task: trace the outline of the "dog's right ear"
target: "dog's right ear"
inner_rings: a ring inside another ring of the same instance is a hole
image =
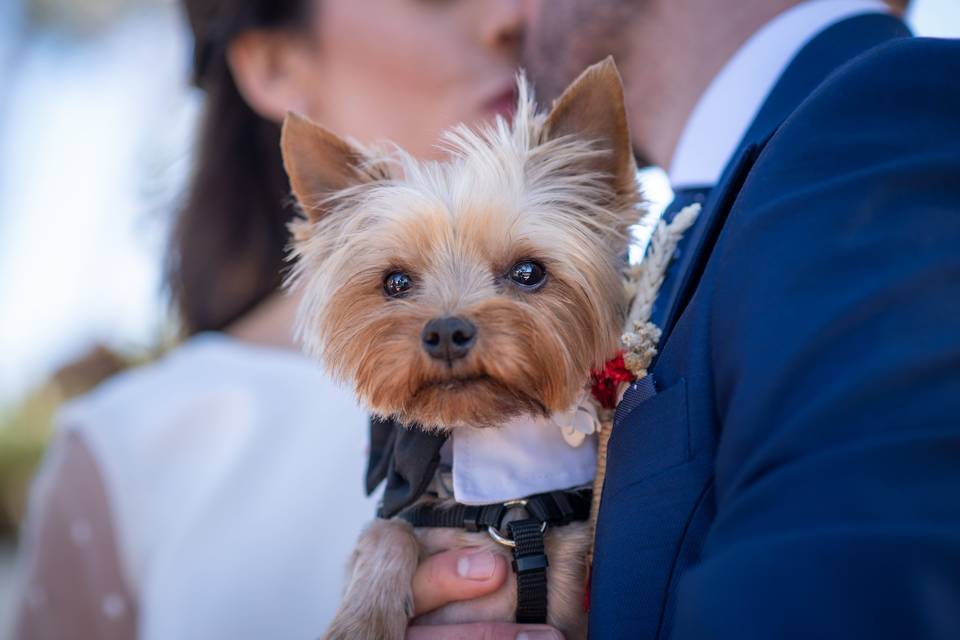
[[[323,217],[329,197],[336,192],[370,180],[371,176],[364,169],[366,162],[363,152],[325,128],[291,111],[285,118],[282,129],[281,146],[284,166],[290,180],[292,191],[311,224]]]
[[[548,139],[568,135],[584,138],[595,142],[606,154],[593,159],[591,169],[610,176],[612,188],[619,194],[636,194],[636,166],[631,146],[629,127],[626,113],[623,87],[619,73],[612,57],[606,59],[587,68],[563,93],[555,102],[545,124],[544,131]]]

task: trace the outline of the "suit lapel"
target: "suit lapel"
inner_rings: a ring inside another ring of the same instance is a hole
[[[674,192],[674,199],[664,211],[661,217],[668,222],[672,222],[677,213],[686,207],[693,204],[705,205],[712,189],[709,187],[698,187],[679,189]],[[681,238],[677,246],[674,259],[668,267],[665,276],[664,283],[661,290],[665,292],[671,289],[677,278],[678,256],[682,256],[687,253],[690,240],[690,233]],[[667,309],[663,306],[668,296],[659,296],[655,299],[651,314],[651,321],[659,327],[664,327],[663,323]]]
[[[686,250],[680,255],[674,278],[665,282],[658,298],[665,295],[661,343],[665,342],[679,315],[682,311],[702,272],[703,263],[707,259],[729,211],[763,145],[754,144],[741,149],[722,177],[720,182],[707,199],[696,223],[685,242]]]

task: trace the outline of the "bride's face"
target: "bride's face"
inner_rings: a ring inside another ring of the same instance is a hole
[[[303,110],[313,119],[336,132],[366,143],[390,139],[421,158],[438,155],[434,146],[441,131],[458,122],[476,123],[512,109],[514,78],[518,62],[521,27],[520,0],[313,0],[309,42],[303,54],[308,63],[300,66],[297,82],[301,85]]]

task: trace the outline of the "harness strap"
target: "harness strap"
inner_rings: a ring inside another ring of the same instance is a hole
[[[501,523],[508,510],[503,504],[476,506],[463,505],[458,503],[444,507],[438,507],[429,502],[416,504],[397,515],[415,527],[461,528],[471,532],[476,532],[489,527],[500,528]]]
[[[502,530],[505,518],[512,509],[511,502],[476,506],[457,503],[440,506],[431,502],[421,502],[400,512],[397,516],[415,527],[461,528],[473,533],[490,528]],[[580,488],[538,494],[525,498],[523,507],[531,517],[552,527],[563,526],[571,522],[587,520],[589,516],[592,493],[591,488]]]
[[[513,548],[513,569],[516,575],[518,592],[516,622],[526,624],[542,624],[546,622],[547,608],[547,568],[549,564],[544,545],[544,532],[548,526],[562,526],[574,521],[588,521],[591,506],[592,490],[587,487],[536,494],[525,499],[496,504],[473,506],[456,503],[440,506],[435,502],[422,502],[400,512],[397,516],[416,527],[461,528],[471,532],[487,530],[496,541]],[[509,514],[522,509],[527,517],[508,521],[504,530],[504,522]],[[503,535],[505,529],[509,537]]]
[[[546,569],[549,563],[545,550],[542,523],[533,518],[509,522],[508,527],[515,545],[513,567],[517,577],[517,597],[516,622],[523,624],[542,624],[546,622],[548,598]]]

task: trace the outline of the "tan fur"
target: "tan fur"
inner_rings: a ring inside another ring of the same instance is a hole
[[[295,265],[291,284],[305,291],[298,324],[302,343],[337,377],[350,383],[370,411],[429,429],[450,429],[463,425],[492,427],[520,414],[548,415],[571,408],[589,380],[589,372],[615,354],[626,310],[621,275],[629,228],[639,220],[635,174],[619,76],[610,59],[585,71],[547,114],[538,112],[522,77],[516,117],[478,130],[458,126],[443,138],[451,157],[445,162],[419,163],[401,150],[364,150],[297,116],[289,116],[283,128],[284,162],[306,219],[293,224]],[[353,637],[401,638],[407,620],[403,612],[416,555],[400,524],[377,523],[362,537],[344,603],[329,637],[348,637],[348,631],[365,630]],[[573,637],[583,637],[582,595],[591,533],[586,525],[570,525],[550,532],[550,619]],[[477,329],[476,342],[466,357],[450,362],[430,358],[422,347],[421,332],[430,319],[454,315],[468,319]],[[523,260],[533,260],[546,267],[547,283],[535,292],[521,290],[505,276],[512,266]],[[416,532],[428,550],[471,544],[491,545],[485,534]],[[411,274],[414,288],[403,298],[388,298],[382,289],[385,276],[397,270]],[[510,620],[515,595],[509,589],[486,602],[491,620]],[[455,604],[435,619],[466,620],[468,606]]]
[[[350,562],[350,578],[339,608],[330,627],[324,636],[324,640],[348,640],[367,639],[402,640],[410,617],[413,613],[412,579],[419,560],[419,544],[410,526],[398,520],[377,520],[369,525],[361,535]]]

